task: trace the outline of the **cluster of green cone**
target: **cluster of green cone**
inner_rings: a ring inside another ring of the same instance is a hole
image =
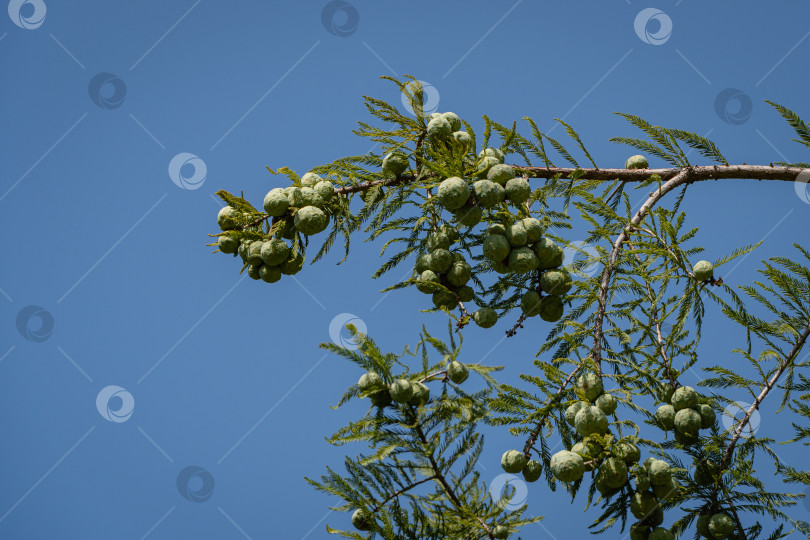
[[[670,531],[660,526],[663,521],[663,513],[657,501],[672,496],[679,486],[671,476],[668,463],[652,458],[639,465],[641,455],[634,436],[616,440],[609,430],[608,416],[615,413],[618,403],[614,395],[604,392],[602,380],[598,375],[589,372],[579,376],[576,385],[576,393],[579,399],[567,407],[564,415],[567,423],[573,427],[582,438],[568,450],[563,450],[553,455],[550,461],[550,471],[556,479],[563,482],[578,482],[589,471],[596,471],[594,485],[601,495],[608,496],[627,486],[631,477],[635,478],[636,486],[632,501],[631,512],[639,521],[630,528],[631,540],[671,540],[675,538]]]
[[[425,244],[426,252],[417,256],[414,269],[417,275],[416,280],[416,288],[421,292],[432,295],[434,305],[438,308],[444,307],[450,309],[459,302],[468,302],[474,300],[474,292],[472,288],[466,285],[471,277],[472,268],[462,253],[455,251],[450,251],[450,247],[460,238],[457,228],[444,223],[428,236]],[[436,284],[440,284],[448,290],[437,288]]]
[[[418,407],[426,404],[430,396],[430,389],[420,378],[399,378],[387,384],[379,374],[373,371],[369,371],[360,377],[357,384],[357,395],[362,398],[369,398],[373,406],[383,408],[393,403],[410,405]],[[469,369],[464,363],[452,359],[449,355],[445,357],[447,378],[455,384],[462,384],[469,376]]]
[[[572,288],[572,278],[563,265],[564,251],[549,238],[543,236],[544,230],[539,220],[527,216],[510,224],[493,223],[488,228],[482,245],[483,253],[495,271],[502,274],[514,273],[521,274],[536,272],[535,289],[527,291],[521,298],[520,308],[526,317],[537,316],[548,322],[557,322],[564,313],[563,297]],[[430,234],[426,242],[427,253],[419,254],[415,265],[417,289],[425,293],[433,293],[434,306],[451,308],[459,302],[471,301],[474,297],[473,290],[466,284],[470,277],[470,266],[459,253],[449,252],[449,246],[459,238],[458,229],[446,223]],[[500,195],[489,198],[491,193],[502,193],[517,204],[525,202],[530,192],[527,181],[523,178],[515,178],[511,167],[495,162],[487,171],[489,179],[476,181],[471,189],[465,180],[456,177],[446,179],[440,184],[437,197],[444,208],[457,212],[469,212],[471,208],[489,207],[503,201]],[[473,319],[479,327],[488,328],[497,323],[498,316],[493,308],[484,307],[473,313]],[[483,160],[499,161],[494,148],[482,151]],[[440,283],[455,294],[437,289],[429,283]],[[472,223],[459,219],[463,225],[472,226],[480,221],[479,215]],[[470,208],[470,199],[476,199]]]
[[[334,187],[330,181],[322,179],[319,175],[309,172],[300,179],[300,186],[293,186],[271,189],[264,198],[263,207],[268,216],[273,217],[273,222],[282,221],[282,225],[276,229],[276,233],[268,238],[253,238],[240,240],[226,232],[240,230],[245,227],[251,228],[249,223],[245,223],[245,215],[232,206],[225,206],[218,212],[217,221],[220,229],[225,232],[218,237],[217,246],[222,253],[240,255],[243,262],[248,263],[248,275],[253,279],[273,283],[279,281],[282,274],[293,275],[302,269],[304,261],[303,253],[291,247],[284,239],[291,240],[296,231],[309,236],[319,233],[326,229],[329,223],[329,215],[323,210],[334,196]]]
[[[659,503],[673,497],[678,491],[681,485],[673,478],[670,465],[665,461],[649,457],[635,472],[634,478],[635,490],[631,497],[630,509],[633,516],[640,520],[630,526],[630,540],[672,540],[674,537],[670,531],[660,526],[663,522],[664,516],[663,510]]]
[[[504,164],[505,156],[501,150],[489,147],[480,151],[477,158],[467,162],[475,167],[470,179],[456,176],[444,179],[438,187],[436,198],[441,206],[452,213],[457,223],[471,228],[482,220],[484,209],[492,209],[507,200],[516,207],[520,207],[529,199],[531,192],[527,178],[516,178],[513,167]],[[426,135],[429,142],[439,149],[451,146],[461,147],[465,154],[470,150],[471,138],[467,132],[461,130],[461,121],[457,115],[451,112],[432,114],[427,125]]]
[[[615,413],[618,403],[614,395],[604,392],[602,381],[598,375],[589,372],[579,376],[577,380],[577,394],[580,399],[568,406],[565,412],[566,422],[573,427],[582,439],[573,445],[570,450],[563,450],[553,455],[550,463],[552,474],[560,481],[571,482],[580,480],[586,471],[597,470],[596,487],[604,495],[624,486],[628,479],[628,468],[640,460],[640,451],[633,441],[628,438],[615,441],[613,435],[609,433],[607,416]]]
[[[517,450],[508,450],[502,455],[501,464],[503,471],[514,474],[521,473],[527,482],[533,482],[540,478],[542,470],[542,465],[539,461],[527,459],[524,453]]]
[[[705,508],[697,520],[697,532],[704,538],[719,540],[725,539],[732,536],[735,530],[735,524],[733,519],[729,515],[715,506],[714,508]],[[695,483],[704,486],[712,485],[715,481],[715,476],[719,476],[720,470],[720,464],[713,462],[704,460],[697,464],[693,477]]]
[[[660,397],[665,403],[656,410],[655,421],[660,428],[666,431],[674,431],[675,440],[683,444],[695,444],[698,440],[698,434],[701,429],[709,429],[715,424],[716,413],[710,405],[700,402],[702,398],[694,389],[688,386],[681,386],[674,390],[671,386],[665,385],[660,389]]]
[[[495,271],[503,274],[511,272],[521,274],[537,272],[536,287],[523,294],[520,305],[523,314],[527,317],[539,315],[544,321],[555,322],[562,317],[564,310],[562,297],[569,292],[572,286],[571,275],[562,267],[564,251],[550,239],[543,236],[543,230],[539,221],[533,218],[523,218],[508,226],[496,223],[491,225],[487,231],[483,244],[483,252]]]
[[[418,407],[426,405],[430,398],[430,388],[425,384],[426,378],[413,377],[409,378],[398,378],[387,384],[377,372],[369,371],[360,377],[357,383],[357,395],[362,398],[369,398],[373,406],[383,408],[393,403]],[[469,369],[465,364],[446,354],[445,359],[446,366],[445,371],[447,379],[456,384],[461,384],[469,378]],[[351,519],[354,528],[363,531],[371,530],[374,517],[361,509],[356,509]],[[496,536],[496,538],[505,538],[508,536]]]
[[[446,178],[439,184],[436,196],[438,202],[443,208],[452,213],[456,221],[462,226],[473,227],[481,221],[484,209],[493,209],[507,200],[516,207],[522,207],[532,194],[527,178],[516,178],[513,167],[503,163],[504,155],[500,150],[493,148],[486,148],[479,153],[474,179],[466,179],[459,177]]]
[[[724,512],[718,512],[699,515],[696,525],[697,531],[702,537],[712,540],[723,540],[732,536],[736,528],[735,523],[731,516]]]

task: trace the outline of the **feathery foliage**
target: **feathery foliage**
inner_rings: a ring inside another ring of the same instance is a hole
[[[220,224],[227,248],[255,280],[299,272],[311,239],[303,222],[310,215],[326,215],[325,238],[311,262],[323,259],[341,234],[347,258],[354,233],[381,242],[382,263],[371,275],[376,279],[405,264],[412,268],[383,291],[415,288],[433,296],[429,310],[448,314],[449,344],[423,330],[414,352],[383,353],[370,337],[349,326],[355,346],[321,345],[325,349],[356,364],[365,374],[340,397],[337,408],[354,399],[368,399],[372,405],[364,415],[327,438],[334,446],[365,444],[365,451],[345,458],[345,472],[330,469],[319,479],[306,479],[317,489],[342,501],[332,509],[353,512],[354,530],[326,529],[346,538],[504,538],[541,519],[509,504],[509,494],[495,501],[475,468],[484,446],[481,424],[506,427],[523,445],[504,456],[504,470],[521,472],[529,483],[540,477],[551,491],[564,490],[594,513],[590,531],[614,536],[630,527],[632,538],[644,538],[666,518],[673,534],[720,538],[778,539],[795,532],[810,538],[810,525],[792,512],[804,492],[780,491],[762,480],[766,466],[785,484],[807,490],[810,472],[778,458],[785,446],[810,446],[810,381],[806,343],[810,334],[810,254],[805,247],[761,263],[762,280],[732,288],[721,275],[729,262],[752,253],[760,244],[740,246],[702,261],[701,233],[681,208],[688,185],[711,178],[697,175],[684,149],[694,150],[722,170],[731,166],[714,141],[693,132],[659,126],[635,115],[618,113],[646,136],[610,138],[670,164],[670,170],[606,178],[575,128],[559,119],[568,139],[553,139],[527,117],[527,133],[483,116],[483,133],[451,113],[425,114],[423,88],[414,76],[385,77],[408,102],[410,113],[374,97],[363,97],[372,122],[360,122],[354,133],[377,143],[381,153],[343,157],[300,176],[286,166],[269,172],[288,176],[291,186],[268,194],[262,213],[240,196],[217,192],[232,210]],[[547,333],[520,385],[499,385],[493,375],[499,368],[463,362],[463,332],[472,322],[487,329],[497,320],[515,321],[507,336],[514,336],[539,314]],[[701,357],[704,320],[710,311],[740,326],[739,345],[732,350],[750,369],[726,361],[707,362]],[[766,402],[769,414],[791,414],[793,437],[785,442],[757,436],[755,423]],[[796,112],[768,101],[796,132],[798,143],[810,149],[810,129]],[[575,218],[589,227],[585,247],[565,238]],[[707,374],[698,391],[682,384],[682,375],[701,369]],[[624,188],[632,182],[646,194],[642,208]],[[280,239],[289,249],[289,258],[280,263],[272,257]],[[467,372],[484,383],[478,391],[468,391]],[[785,169],[783,180],[796,180],[797,169]],[[552,159],[562,159],[570,168],[559,170]],[[506,168],[505,155],[522,162]],[[779,164],[788,167],[808,167],[807,163]]]

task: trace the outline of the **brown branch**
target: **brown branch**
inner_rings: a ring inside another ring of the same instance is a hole
[[[760,404],[766,397],[776,384],[778,380],[787,368],[790,367],[804,344],[810,335],[810,323],[808,323],[799,339],[794,345],[792,349],[785,359],[763,387],[757,397],[737,426],[734,431],[732,437],[725,450],[721,463],[724,470],[727,467],[731,459],[732,454],[737,442],[741,436],[743,430],[749,422],[754,411],[758,409]]]
[[[591,180],[635,182],[647,181],[652,174],[657,174],[664,181],[670,180],[679,174],[684,168],[652,169],[588,169],[545,167],[531,167],[512,165],[515,169],[523,171],[528,178],[551,178],[559,174],[564,179],[576,172],[582,173],[578,180]],[[729,166],[704,166],[692,167],[690,181],[697,181],[725,179],[746,179],[794,181],[804,169],[796,167],[739,165]],[[396,178],[374,180],[351,186],[347,186],[334,189],[337,195],[367,190],[377,185],[386,186],[411,183],[419,177],[412,175],[402,175]]]
[[[245,230],[259,225],[266,220],[271,217],[269,214],[264,214],[264,215],[247,224],[238,227],[239,230]]]
[[[724,486],[723,490],[726,496],[726,500],[728,503],[734,517],[737,525],[742,536],[742,540],[747,540],[747,536],[745,535],[745,531],[741,520],[734,505],[730,495]]]
[[[671,369],[671,363],[667,355],[661,328],[661,324],[658,318],[658,311],[655,305],[655,299],[649,282],[645,280],[645,285],[647,290],[647,294],[650,301],[652,318],[655,320],[655,326],[659,352],[662,358],[665,369],[672,388],[675,389],[677,385]],[[641,263],[641,258],[637,253],[633,253],[634,257]],[[628,241],[628,245],[632,251],[633,249],[632,243]],[[664,246],[671,252],[664,242]],[[647,231],[651,234],[655,236],[651,231]],[[647,229],[640,229],[645,231]]]
[[[439,376],[444,375],[443,380],[447,381],[447,370],[443,370],[429,375],[420,380],[419,382],[423,383],[431,379]]]
[[[682,184],[693,181],[692,174],[693,168],[683,168],[648,198],[619,235],[613,245],[608,261],[602,274],[596,319],[594,326],[594,335],[593,358],[598,376],[601,375],[601,343],[603,335],[603,324],[606,311],[610,279],[614,269],[623,244],[629,237],[629,231],[635,228],[646,215],[649,210],[665,195]]]
[[[334,190],[335,195],[353,193],[367,190],[375,186],[388,186],[411,183],[415,181],[418,177],[413,175],[401,175],[394,178],[386,178],[364,182],[356,185],[345,186]]]
[[[619,180],[627,182],[639,182],[648,180],[652,174],[657,174],[664,181],[675,178],[684,168],[654,169],[586,169],[513,166],[517,169],[532,173],[535,178],[550,178],[560,174],[564,178],[578,171],[585,172],[578,179],[583,180],[603,180],[608,181]],[[733,165],[729,166],[704,166],[690,167],[691,172],[690,181],[700,181],[714,179],[750,179],[794,181],[802,171],[807,170],[797,167],[788,167],[768,165],[763,166],[749,165]]]
[[[666,250],[674,261],[678,261],[679,257],[673,252],[667,244],[660,236],[650,229],[642,227],[640,228],[635,228],[630,232],[640,231],[647,234],[651,237],[658,241]],[[692,272],[686,269],[687,275],[693,278],[694,276]]]
[[[452,502],[459,510],[464,508],[454,491],[445,478],[434,458],[432,450],[428,456],[429,461],[434,472],[434,479],[438,481]],[[420,424],[417,422],[414,428],[424,446],[428,446],[428,442]],[[490,527],[477,515],[475,516],[490,538],[494,538]]]
[[[520,317],[519,317],[514,325],[511,329],[506,331],[506,337],[512,337],[517,334],[517,328],[523,328],[523,323],[526,319],[525,313],[521,313]]]
[[[444,375],[444,379],[446,382],[447,378],[447,372],[446,370],[442,370],[432,374],[428,375],[418,382],[422,383],[440,375]]]
[[[434,475],[423,479],[408,486],[397,491],[391,495],[372,509],[372,513],[375,513],[383,506],[388,502],[393,499],[413,488],[428,481],[438,478]]]
[[[459,298],[456,293],[456,297],[458,301],[458,305],[459,309],[462,314],[462,317],[456,325],[456,329],[461,329],[468,324],[471,319],[472,321],[472,316],[466,308],[463,302]],[[463,320],[464,317],[467,317],[468,319],[465,323]]]
[[[421,161],[419,155],[419,150],[421,147],[427,134],[427,130],[424,129],[420,131],[415,144],[414,157],[416,163],[417,171],[419,171],[421,167]]]
[[[530,453],[538,437],[547,418],[551,411],[550,410],[543,415],[531,433],[530,437],[524,445],[523,452],[526,458],[530,460],[531,456]],[[576,367],[563,382],[557,392],[552,397],[549,406],[562,394],[567,386],[582,366],[582,361]]]

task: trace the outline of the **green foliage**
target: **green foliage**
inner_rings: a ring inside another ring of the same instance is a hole
[[[307,479],[316,489],[339,497],[344,503],[332,509],[340,511],[359,508],[368,518],[368,529],[384,538],[491,538],[490,533],[499,525],[513,530],[540,519],[522,516],[525,506],[511,511],[489,498],[487,487],[474,468],[485,441],[477,429],[478,423],[487,416],[486,401],[496,384],[489,374],[499,368],[466,363],[470,370],[482,376],[487,387],[469,394],[460,387],[449,383],[444,367],[448,357],[456,360],[461,354],[461,340],[457,346],[450,326],[450,345],[424,331],[413,353],[406,347],[402,354],[383,353],[370,337],[358,333],[352,325],[346,325],[359,347],[355,350],[329,343],[322,347],[355,363],[364,370],[376,372],[385,384],[404,379],[429,385],[438,391],[423,405],[396,403],[384,408],[371,407],[365,416],[340,429],[327,440],[337,447],[349,443],[367,443],[370,453],[346,458],[344,474],[331,469],[318,480]],[[338,406],[358,396],[360,389],[355,384],[344,395]],[[328,531],[349,538],[362,538],[356,532],[339,530],[328,527]],[[421,358],[421,366],[410,367],[402,360],[405,355]],[[434,362],[430,357],[437,354],[442,359]]]
[[[383,239],[376,279],[414,258],[413,269],[383,291],[415,288],[434,297],[431,310],[448,314],[449,344],[423,331],[414,352],[383,353],[371,339],[348,326],[360,345],[356,350],[326,343],[321,347],[356,364],[366,375],[340,397],[337,408],[352,400],[370,398],[368,413],[328,437],[330,444],[365,443],[368,452],[345,458],[345,471],[328,470],[319,480],[306,479],[317,489],[341,499],[334,510],[355,512],[353,531],[326,530],[348,538],[504,538],[541,518],[524,516],[526,505],[510,511],[491,498],[475,467],[484,445],[479,423],[505,427],[526,444],[504,457],[507,470],[530,469],[527,482],[543,477],[550,491],[561,487],[573,498],[582,493],[585,509],[595,507],[591,531],[616,536],[616,528],[629,529],[631,538],[667,538],[700,528],[728,529],[730,518],[733,538],[776,539],[797,531],[810,538],[810,525],[789,513],[803,494],[767,490],[754,464],[768,463],[786,484],[810,486],[810,471],[779,461],[775,444],[810,445],[810,382],[805,344],[810,333],[810,253],[798,244],[796,257],[775,257],[763,263],[761,281],[733,286],[724,282],[726,263],[755,251],[759,244],[729,248],[727,253],[704,254],[699,233],[680,208],[690,182],[675,184],[675,178],[692,170],[686,149],[721,166],[730,165],[713,141],[692,132],[658,126],[635,115],[618,113],[645,136],[611,138],[646,154],[673,166],[634,184],[650,199],[641,213],[623,188],[638,176],[604,180],[581,136],[561,119],[567,140],[553,139],[526,116],[527,134],[521,134],[516,123],[500,124],[484,115],[481,135],[462,118],[463,136],[447,134],[460,125],[452,113],[432,122],[424,112],[422,86],[413,76],[383,77],[408,99],[413,116],[378,98],[363,97],[375,124],[360,121],[355,134],[375,142],[380,153],[344,157],[310,169],[336,188],[330,198],[318,193],[329,227],[312,263],[324,257],[341,234],[347,259],[352,235],[363,231],[369,240]],[[532,324],[531,335],[543,332],[533,365],[521,375],[521,385],[499,385],[491,375],[497,368],[462,362],[462,331],[471,320],[483,329],[508,321],[507,337]],[[295,207],[276,217],[257,210],[243,198],[220,190],[217,195],[235,210],[236,228],[209,236],[224,237],[228,253],[240,241],[238,256],[250,242],[286,239],[290,255],[280,268],[298,270],[311,239]],[[732,403],[732,392],[750,394],[757,407],[770,394],[780,394],[778,411],[793,414],[793,438],[784,442],[745,433],[749,415],[725,430],[715,415]],[[742,327],[746,343],[733,351],[752,366],[747,373],[724,362],[698,364],[704,319],[710,309]],[[574,215],[587,227],[591,258],[561,268]],[[798,143],[810,149],[810,128],[791,109],[768,101],[796,132]],[[700,367],[709,374],[696,393],[683,386],[680,375]],[[303,185],[295,170],[267,168],[273,175],[284,175],[293,187]],[[268,281],[276,276],[254,264],[248,272]],[[648,194],[662,195],[671,189],[675,199],[667,206]],[[563,171],[546,171],[560,159],[571,166]],[[405,361],[414,356],[421,360],[419,367]],[[483,380],[483,390],[467,391]],[[505,157],[523,164],[504,164]],[[550,454],[561,443],[565,450]]]

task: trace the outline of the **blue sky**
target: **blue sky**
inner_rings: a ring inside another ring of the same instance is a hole
[[[316,493],[302,480],[342,463],[344,449],[328,447],[323,437],[363,411],[361,403],[336,412],[329,408],[361,372],[319,349],[336,317],[351,313],[389,351],[415,344],[422,324],[446,336],[445,316],[419,314],[427,298],[412,290],[379,295],[398,275],[372,281],[381,247],[356,240],[349,260],[339,267],[340,252],[272,286],[240,277],[235,260],[209,253],[207,233],[216,232],[216,190],[243,191],[256,205],[270,188],[284,184],[264,169],[286,165],[300,172],[342,156],[370,152],[371,144],[350,134],[358,120],[368,120],[361,95],[399,102],[394,86],[378,77],[410,73],[434,86],[441,111],[453,110],[480,130],[482,113],[506,124],[529,115],[554,136],[563,134],[553,119],[560,116],[577,128],[601,167],[620,166],[633,151],[608,142],[608,137],[637,135],[614,111],[638,114],[655,123],[710,135],[731,162],[808,161],[789,128],[763,100],[774,99],[807,118],[809,7],[797,2],[752,3],[673,1],[650,5],[633,0],[600,2],[375,2],[355,0],[323,16],[328,2],[157,2],[13,2],[7,16],[0,16],[0,109],[0,228],[7,236],[0,270],[0,419],[5,441],[0,450],[0,536],[7,538],[326,538],[325,524],[348,527],[348,516],[327,511],[336,500]],[[694,186],[685,205],[711,260],[743,244],[767,240],[754,254],[719,272],[733,286],[752,282],[760,259],[790,253],[792,242],[807,243],[810,205],[792,183],[724,182]],[[514,383],[527,370],[547,328],[537,319],[516,338],[501,340],[508,322],[486,331],[471,326],[465,333],[466,361],[505,365],[501,380]],[[548,518],[525,533],[529,538],[561,538],[583,507],[538,485],[528,489],[529,511]],[[729,328],[711,307],[700,355],[708,363],[732,364],[740,332]],[[501,452],[523,444],[502,431],[491,431],[480,469],[485,482],[497,478]],[[761,435],[789,438],[789,420],[769,418],[760,425]],[[207,499],[196,503],[183,497],[176,486],[181,470]],[[95,404],[102,393],[132,414],[117,418]],[[169,177],[170,162],[184,152],[190,163]],[[637,15],[650,6],[655,19],[634,28]],[[37,318],[54,323],[38,334]],[[699,377],[689,372],[681,382],[695,385]],[[798,507],[795,516],[810,519],[810,510]],[[570,239],[585,237],[578,227]]]

